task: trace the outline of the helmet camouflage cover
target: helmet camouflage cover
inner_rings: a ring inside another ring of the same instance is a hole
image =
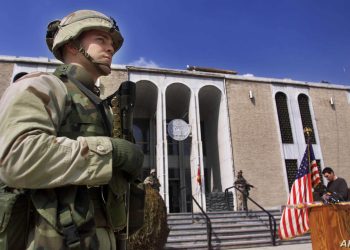
[[[113,41],[113,45],[115,52],[120,49],[124,40],[114,19],[103,14],[99,12],[91,10],[79,10],[70,14],[62,19],[62,21],[58,20],[53,21],[48,24],[46,39],[47,46],[57,59],[62,61],[62,56],[60,48],[65,44],[76,39],[85,31],[94,29],[97,30],[101,30],[110,33]]]

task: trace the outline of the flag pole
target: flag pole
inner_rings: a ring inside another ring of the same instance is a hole
[[[308,155],[309,167],[309,171],[311,174],[312,176],[312,170],[311,166],[312,164],[310,156],[310,149],[311,139],[311,135],[312,129],[308,127],[305,127],[304,129],[304,133],[306,133],[307,137],[307,141]],[[317,183],[313,188],[314,189],[318,187],[321,183],[321,182]]]
[[[307,144],[308,154],[309,170],[310,174],[311,172],[310,169],[311,171],[310,165],[311,167],[310,154],[310,145],[311,135],[312,129],[308,127],[305,127],[304,130],[304,132],[307,136]]]
[[[305,135],[306,133],[307,139],[307,146],[308,164],[308,173],[309,171],[308,178],[308,185],[310,189],[312,194],[313,194],[312,183],[311,175],[312,173],[311,164],[310,149],[311,135],[312,129],[308,127],[305,127],[304,130]],[[313,202],[313,195],[309,198],[311,198],[311,202]]]

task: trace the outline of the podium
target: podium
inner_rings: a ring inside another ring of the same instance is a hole
[[[327,250],[350,249],[350,202],[342,202],[344,203],[333,204],[311,207],[308,208],[309,212],[309,223],[313,250]]]

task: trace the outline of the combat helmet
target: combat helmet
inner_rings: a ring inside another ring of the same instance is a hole
[[[113,42],[114,52],[118,51],[122,45],[124,40],[114,19],[103,14],[99,12],[91,10],[79,10],[72,13],[65,17],[61,20],[55,20],[48,24],[46,38],[46,42],[49,49],[54,55],[57,59],[62,61],[62,46],[71,41],[76,42],[78,37],[85,31],[91,30],[93,29],[97,30],[101,30],[107,32],[111,35]],[[93,61],[92,59],[78,43],[78,48],[81,53],[88,59],[94,63],[98,63]]]

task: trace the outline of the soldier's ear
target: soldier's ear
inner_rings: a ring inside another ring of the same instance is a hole
[[[62,56],[63,62],[65,63],[70,62],[70,58],[71,58],[77,55],[78,51],[78,50],[73,47],[73,46],[68,43],[64,45],[60,48],[60,53]]]
[[[69,43],[65,44],[63,50],[64,50],[70,54],[73,55],[77,55],[79,51],[76,47],[72,42],[67,42]]]

